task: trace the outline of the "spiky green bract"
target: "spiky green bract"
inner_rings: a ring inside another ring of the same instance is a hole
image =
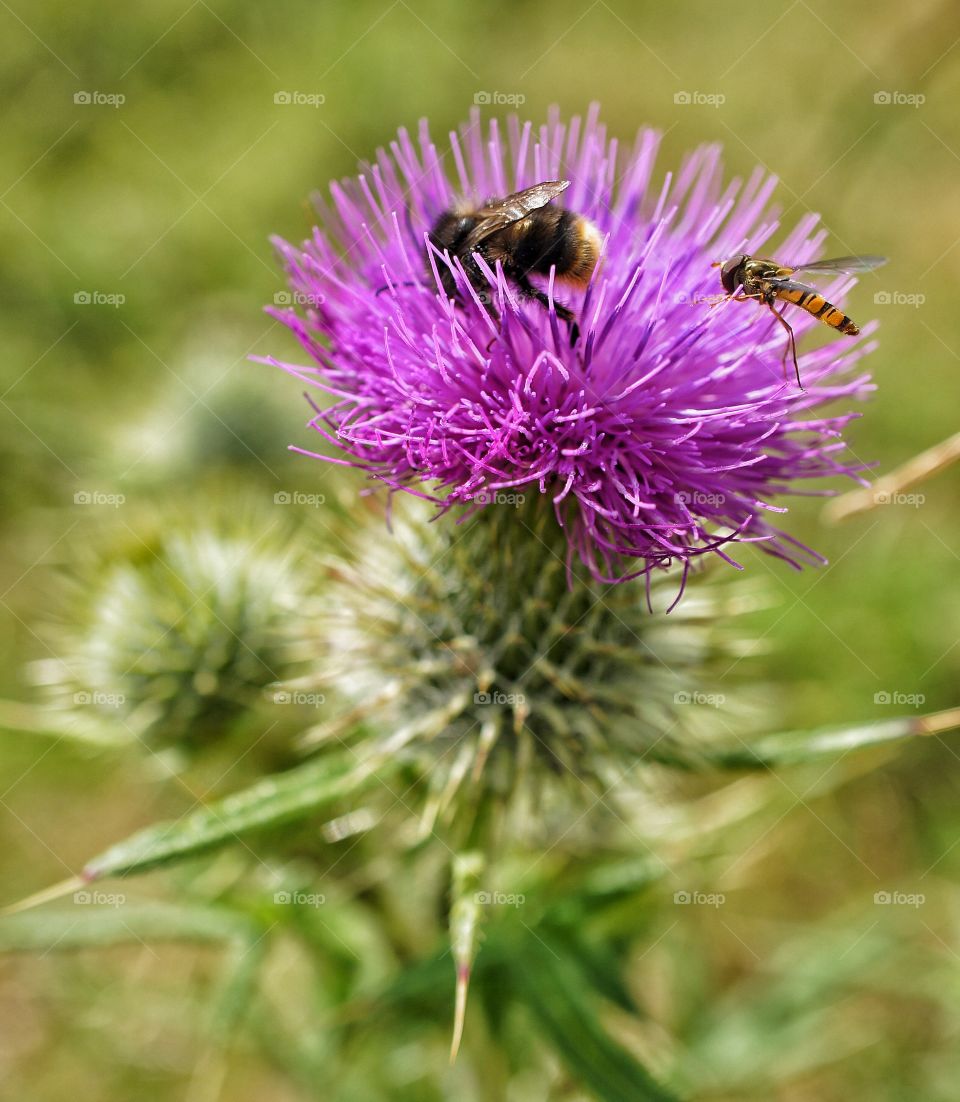
[[[470,818],[490,800],[533,811],[538,822],[551,813],[565,818],[573,801],[584,810],[643,766],[658,762],[688,768],[698,763],[704,738],[730,730],[720,722],[721,708],[728,721],[734,703],[712,685],[712,669],[725,654],[722,670],[731,665],[730,615],[745,598],[707,584],[698,585],[671,614],[664,612],[678,592],[676,575],[654,581],[649,610],[643,585],[606,587],[566,555],[565,535],[550,512],[536,501],[501,504],[464,519],[459,526],[395,523],[393,537],[369,532],[353,564],[338,564],[322,621],[331,646],[324,684],[346,696],[350,706],[307,736],[311,744],[350,737],[360,723],[361,738],[380,740],[389,753],[408,758],[425,791],[424,822],[429,828],[437,819]]]
[[[250,709],[260,701],[269,702],[264,689],[300,668],[304,630],[296,611],[313,589],[316,567],[308,562],[309,552],[282,509],[229,488],[198,505],[168,504],[140,514],[136,509],[75,544],[52,601],[57,619],[48,625],[49,646],[55,657],[34,664],[34,678],[45,686],[53,708],[79,732],[88,727],[112,732],[118,742],[137,739],[150,746],[192,751],[218,741],[237,723],[250,723]],[[283,723],[283,711],[270,704],[273,720]]]

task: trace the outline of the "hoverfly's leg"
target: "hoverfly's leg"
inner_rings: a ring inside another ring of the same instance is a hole
[[[766,304],[775,318],[786,330],[788,334],[788,345],[783,357],[782,363],[786,380],[786,360],[788,354],[792,355],[793,364],[795,369],[796,379],[799,389],[804,390],[800,377],[796,348],[795,334],[793,329],[783,316],[783,312],[786,308],[786,303],[779,313],[771,303],[767,302]]]
[[[716,297],[715,301],[710,303],[709,309],[712,310],[730,301],[740,302],[761,297],[756,294],[745,294],[740,287],[736,292]],[[695,298],[690,300],[690,305],[699,305]]]
[[[714,309],[728,301],[736,300],[734,295],[724,295],[724,296],[716,298],[716,300],[710,303],[709,308],[710,310]],[[689,300],[689,305],[699,305],[695,298]]]
[[[549,296],[532,285],[526,276],[517,276],[514,281],[517,287],[526,297],[533,298],[549,311],[551,304]],[[574,313],[554,299],[552,305],[557,316],[562,320],[570,323],[570,343],[571,347],[576,344],[579,338],[579,329]]]

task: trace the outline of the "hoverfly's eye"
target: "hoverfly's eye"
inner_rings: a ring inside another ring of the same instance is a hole
[[[744,254],[738,254],[725,261],[721,267],[720,275],[722,284],[726,292],[732,294],[736,288],[736,274],[745,259]]]

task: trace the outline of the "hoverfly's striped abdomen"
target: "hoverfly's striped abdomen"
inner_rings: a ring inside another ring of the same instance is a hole
[[[860,331],[858,326],[846,315],[817,292],[809,289],[790,289],[776,289],[776,298],[797,305],[830,327],[849,335],[857,335]]]

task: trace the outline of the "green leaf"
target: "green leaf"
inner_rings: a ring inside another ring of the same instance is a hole
[[[303,818],[358,792],[375,777],[372,769],[360,768],[341,758],[335,760],[325,757],[260,781],[248,788],[202,807],[178,820],[156,824],[136,833],[90,861],[83,872],[86,881],[140,873],[192,857],[234,842],[251,833],[277,827]]]
[[[795,731],[765,736],[753,742],[744,741],[732,746],[716,747],[706,751],[706,759],[711,766],[727,769],[760,769],[805,763],[824,758],[841,756],[852,750],[859,750],[914,737],[927,733],[924,719],[920,717],[900,717],[893,719],[851,726],[823,728],[807,731]]]
[[[266,955],[269,943],[266,930],[254,940],[248,938],[235,946],[221,979],[220,990],[213,1001],[212,1032],[223,1047],[228,1046],[235,1035],[237,1027],[243,1019],[254,999],[260,968]]]
[[[71,739],[81,743],[106,749],[129,749],[131,741],[127,732],[111,731],[101,723],[86,719],[75,712],[58,711],[51,707],[41,707],[26,703],[8,700],[0,700],[0,730],[27,733],[58,740]]]
[[[200,942],[255,941],[262,933],[261,927],[249,918],[223,907],[159,903],[127,904],[119,893],[102,893],[105,901],[97,902],[95,892],[77,892],[73,906],[44,909],[0,918],[0,952],[28,952],[75,949],[111,945],[128,941],[196,941]]]
[[[516,953],[511,962],[511,969],[516,971],[517,994],[529,1007],[545,1035],[569,1069],[603,1102],[676,1102],[676,1097],[657,1082],[650,1073],[607,1033],[594,1010],[587,985],[575,961],[562,952],[556,952],[536,934],[524,939],[522,950]]]
[[[772,1084],[786,1084],[865,1048],[882,1044],[883,1026],[868,1015],[848,1015],[842,1030],[836,1029],[836,1011],[855,990],[863,995],[903,968],[904,945],[871,914],[859,911],[836,922],[819,922],[795,935],[781,930],[776,948],[765,954],[762,974],[746,975],[714,999],[690,1004],[684,1033],[685,1051],[678,1072],[690,1080],[691,1092],[736,1097],[757,1090],[775,1098],[780,1093]],[[923,970],[919,958],[913,958],[909,967],[914,976]],[[903,1000],[902,979],[895,993]]]

